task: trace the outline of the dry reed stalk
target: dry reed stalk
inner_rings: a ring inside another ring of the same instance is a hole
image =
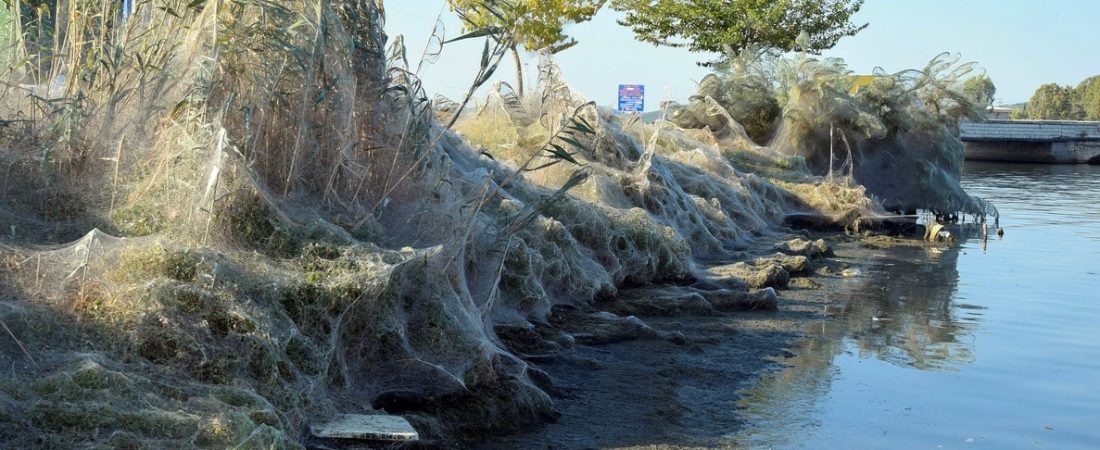
[[[500,291],[500,285],[503,275],[503,271],[506,264],[508,254],[512,243],[510,239],[506,245],[501,257],[501,261],[496,274],[493,285],[488,294],[488,297],[481,309],[481,314],[485,327],[491,327],[490,320],[490,314]]]
[[[511,48],[515,38],[508,29],[492,34],[490,40],[496,44],[490,48],[490,42],[486,41],[479,70],[475,78],[456,111],[441,132],[431,140],[423,153],[390,185],[393,166],[382,186],[383,190],[382,194],[377,200],[371,211],[377,211],[383,202],[404,180],[408,178],[427,157],[445,135],[447,131],[451,130],[476,92],[492,75],[507,52]],[[464,39],[476,35],[482,31],[477,31],[445,42],[444,44]]]
[[[112,216],[114,211],[116,199],[120,165],[122,158],[122,154],[125,137],[125,136],[119,139],[119,142],[114,160],[115,164],[112,183],[111,199],[108,213],[108,217]]]
[[[210,197],[207,213],[208,215],[204,230],[202,241],[202,245],[205,246],[209,235],[209,231],[215,215],[215,203],[217,199],[217,191],[220,180],[222,155],[226,144],[226,130],[223,128],[218,131],[217,140],[212,157],[212,165],[210,175],[207,186],[207,191],[205,195]]]
[[[19,347],[32,363],[38,371],[42,370],[41,368],[28,350],[24,345],[12,331],[7,325],[3,319],[0,319],[0,324]]]
[[[318,2],[316,30],[314,41],[314,47],[309,59],[309,64],[302,88],[298,131],[295,136],[291,158],[283,193],[284,196],[288,194],[296,171],[298,158],[301,150],[303,137],[308,133],[309,122],[306,117],[310,98],[313,92],[312,87],[316,77],[316,69],[318,60],[323,52],[325,43],[324,34],[324,10],[322,2]]]

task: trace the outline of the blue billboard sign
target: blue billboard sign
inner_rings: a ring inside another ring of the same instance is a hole
[[[644,112],[644,99],[645,85],[618,85],[618,110],[621,112]]]

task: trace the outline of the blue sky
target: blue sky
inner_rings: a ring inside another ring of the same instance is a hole
[[[998,103],[1025,102],[1039,85],[1050,82],[1074,85],[1089,76],[1100,74],[1100,0],[1062,0],[1055,2],[1016,0],[867,0],[854,21],[871,25],[857,36],[845,38],[824,55],[843,58],[853,71],[869,74],[876,66],[891,72],[922,67],[933,57],[942,52],[960,53],[964,61],[976,61],[996,83]],[[581,43],[558,56],[559,63],[572,86],[604,106],[615,103],[617,84],[646,84],[647,110],[654,110],[662,99],[683,100],[694,93],[695,83],[708,72],[694,64],[713,55],[691,53],[686,50],[657,47],[635,41],[630,30],[615,23],[619,15],[607,7],[591,22],[574,25],[566,30]],[[461,35],[461,25],[445,5],[445,0],[386,0],[387,31],[391,36],[404,34],[411,64],[416,65],[437,15],[442,11],[448,38]],[[431,94],[439,93],[452,98],[461,97],[476,71],[483,43],[467,40],[448,45],[437,63],[426,67],[421,76]],[[496,77],[510,82],[514,77],[510,57],[505,59]],[[535,62],[532,55],[527,55],[527,73],[533,77]]]

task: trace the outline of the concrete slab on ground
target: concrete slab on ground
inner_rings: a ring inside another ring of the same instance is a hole
[[[334,417],[331,421],[315,425],[311,425],[310,430],[315,437],[326,439],[348,439],[382,441],[410,441],[419,439],[419,435],[407,420],[400,416],[384,415],[373,415],[344,414]]]

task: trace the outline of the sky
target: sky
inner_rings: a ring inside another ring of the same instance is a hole
[[[963,61],[976,61],[997,86],[996,104],[1011,104],[1027,101],[1037,87],[1048,82],[1074,86],[1089,76],[1100,74],[1100,0],[1061,0],[1057,2],[1029,0],[867,0],[852,22],[870,24],[856,36],[844,38],[823,56],[843,58],[855,73],[870,73],[878,66],[889,72],[922,67],[931,59],[942,52],[959,53]],[[620,14],[606,7],[592,21],[570,26],[566,30],[580,44],[558,55],[558,62],[571,86],[601,105],[615,105],[618,84],[641,84],[646,86],[646,110],[656,110],[662,100],[684,101],[695,92],[696,83],[709,72],[695,63],[713,59],[714,55],[637,42],[628,28],[616,24]],[[461,25],[442,0],[385,0],[388,35],[404,35],[409,61],[415,68],[437,17],[442,17],[448,39],[462,34]],[[484,42],[466,39],[447,45],[437,62],[422,69],[421,76],[429,93],[459,99],[475,76]],[[511,56],[505,58],[494,78],[515,84]],[[537,64],[532,53],[525,56],[525,72],[532,86]]]

